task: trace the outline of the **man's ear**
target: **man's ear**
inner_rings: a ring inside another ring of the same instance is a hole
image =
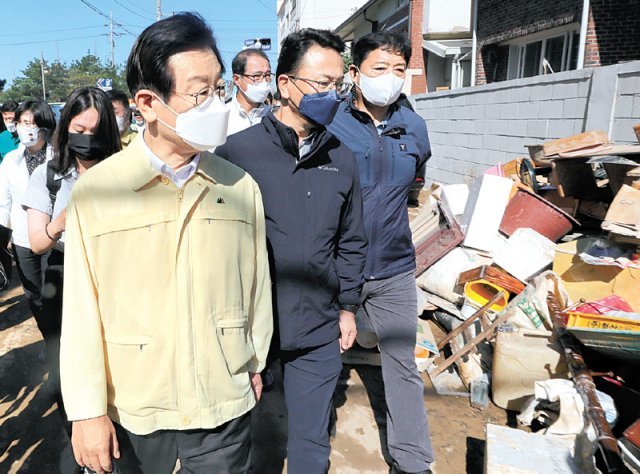
[[[351,78],[354,83],[358,83],[359,81],[359,75],[360,73],[358,69],[355,65],[352,64],[349,68],[349,73]],[[357,81],[356,79],[357,77]]]
[[[233,74],[232,77],[233,84],[238,88],[241,89],[240,82],[240,75],[236,74]]]
[[[151,91],[147,89],[141,89],[135,94],[134,101],[138,110],[147,123],[154,123],[157,119],[157,113],[153,110],[152,105],[153,100],[156,100],[156,95]]]
[[[288,89],[289,84],[290,80],[288,76],[284,74],[281,74],[277,79],[277,84],[281,99],[289,100],[290,96]]]

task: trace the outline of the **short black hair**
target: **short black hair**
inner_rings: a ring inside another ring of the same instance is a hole
[[[48,103],[41,99],[28,99],[20,104],[15,111],[15,122],[19,122],[21,115],[26,112],[31,112],[33,116],[35,124],[41,129],[46,129],[50,137],[56,127],[56,122],[54,113]]]
[[[345,43],[338,35],[328,30],[321,30],[308,28],[288,35],[283,41],[279,55],[276,76],[295,73],[299,67],[305,54],[311,47],[316,46],[334,50],[339,53],[343,53],[345,48]]]
[[[103,155],[101,160],[121,150],[120,137],[111,101],[105,92],[95,87],[81,87],[76,89],[70,94],[62,111],[59,124],[53,139],[54,158],[49,163],[50,167],[59,173],[64,173],[75,165],[75,158],[68,148],[69,134],[69,126],[72,119],[81,113],[91,108],[95,108],[100,116],[94,135],[101,145]]]
[[[224,65],[211,29],[199,14],[188,12],[182,12],[152,24],[144,30],[136,40],[129,55],[127,63],[127,83],[133,97],[141,89],[149,89],[161,96],[164,100],[168,100],[174,85],[174,78],[169,67],[169,61],[172,56],[183,52],[204,49],[209,49],[213,52],[221,66],[221,73],[225,72]]]
[[[8,100],[3,103],[1,109],[0,107],[0,112],[15,112],[18,107],[18,103],[12,100]]]
[[[254,49],[248,49],[241,51],[233,58],[231,65],[232,73],[240,75],[244,74],[246,70],[247,59],[252,56],[258,56],[268,61],[269,63],[269,58],[262,50]]]
[[[125,119],[130,122],[132,114],[128,96],[123,91],[112,89],[113,90],[107,91],[107,95],[112,102],[120,102],[123,106],[125,110]]]
[[[403,57],[408,65],[412,51],[410,43],[405,36],[399,33],[390,31],[380,31],[367,34],[356,41],[351,50],[353,66],[359,67],[366,59],[370,52],[380,48],[388,52],[399,54]]]

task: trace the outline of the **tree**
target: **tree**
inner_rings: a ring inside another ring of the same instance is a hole
[[[103,64],[97,56],[88,53],[78,60],[73,61],[70,66],[57,61],[50,64],[45,64],[45,78],[46,100],[50,102],[64,102],[70,93],[77,87],[96,87],[97,80],[103,78],[109,78],[113,80],[113,87],[127,92],[124,66],[114,66]],[[3,92],[0,86],[0,102],[10,99],[20,101],[30,98],[42,98],[42,73],[40,59],[34,58],[21,73],[20,77],[16,78],[8,89]]]
[[[0,79],[0,94],[3,91],[7,81],[5,80],[7,79]]]

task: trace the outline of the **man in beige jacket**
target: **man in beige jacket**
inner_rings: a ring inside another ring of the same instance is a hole
[[[228,114],[213,87],[224,71],[212,32],[200,16],[183,13],[150,25],[135,42],[127,65],[127,82],[147,126],[128,148],[91,169],[75,184],[67,211],[64,302],[61,353],[62,392],[69,419],[73,421],[72,444],[77,463],[96,472],[171,473],[178,458],[185,472],[245,473],[249,467],[250,427],[248,414],[261,394],[260,372],[263,368],[272,332],[271,296],[262,201],[258,187],[248,174],[223,159],[203,151],[224,143]]]

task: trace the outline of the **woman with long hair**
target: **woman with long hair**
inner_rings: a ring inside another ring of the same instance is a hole
[[[70,433],[60,394],[59,377],[59,345],[62,310],[62,284],[66,209],[72,187],[85,172],[106,158],[120,150],[120,139],[112,104],[107,95],[101,89],[84,87],[74,90],[68,98],[61,115],[59,124],[53,139],[53,160],[39,166],[33,173],[22,203],[27,213],[29,242],[34,253],[48,256],[43,289],[43,313],[48,323],[48,330],[45,339],[50,367],[50,385],[59,407],[66,429]]]

